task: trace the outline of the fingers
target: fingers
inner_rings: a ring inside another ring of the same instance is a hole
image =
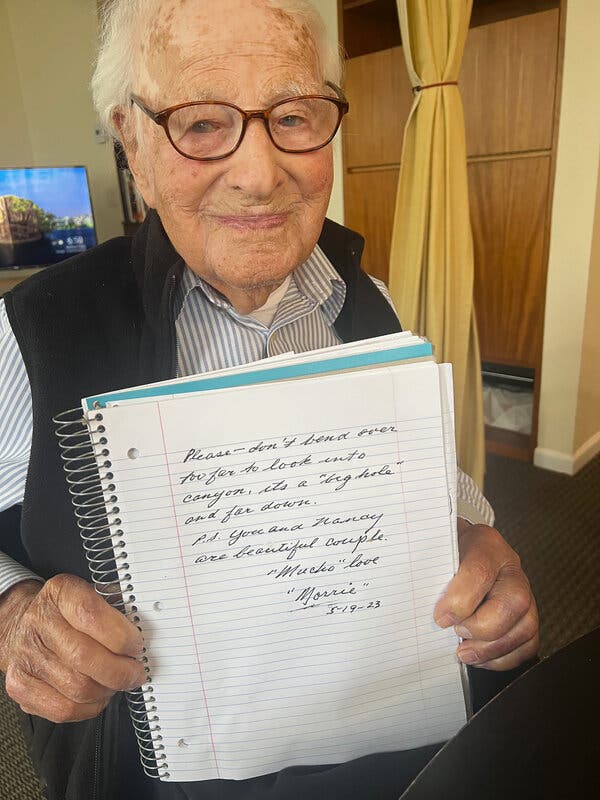
[[[476,666],[483,666],[496,661],[500,663],[508,663],[508,661],[501,662],[500,660],[518,652],[523,647],[529,645],[535,649],[525,657],[529,658],[535,655],[539,644],[537,611],[534,602],[527,613],[511,628],[502,636],[494,640],[472,639],[466,639],[458,646],[457,653],[459,659],[465,663]],[[495,665],[491,667],[496,669],[509,668]],[[512,665],[517,666],[519,661]]]
[[[510,565],[502,568],[499,572],[495,583],[488,593],[485,602],[469,617],[463,620],[456,627],[456,632],[461,638],[491,641],[499,639],[509,633],[528,613],[535,604],[527,578],[519,567]],[[533,630],[529,630],[528,639],[533,635]]]
[[[494,529],[478,524],[462,531],[460,537],[461,563],[458,571],[434,609],[435,620],[442,627],[455,626],[456,633],[464,640],[457,649],[458,658],[465,663],[494,670],[512,669],[536,654],[539,643],[538,631],[539,625],[536,605],[527,579],[521,568],[519,557]]]
[[[132,657],[118,655],[90,637],[72,628],[64,618],[57,616],[53,623],[39,634],[44,646],[58,661],[69,666],[72,671],[88,677],[103,687],[113,691],[128,690],[141,685],[145,679],[145,673],[142,665]],[[51,684],[59,688],[55,682]]]
[[[476,667],[496,671],[503,671],[513,669],[517,667],[524,662],[532,659],[537,655],[539,647],[539,639],[536,633],[536,636],[516,649],[498,658],[486,662],[475,664]]]
[[[98,595],[88,583],[72,575],[59,575],[46,583],[44,588],[64,618],[73,628],[88,635],[111,651],[120,655],[139,656],[143,648],[143,641],[140,631],[130,621]]]
[[[519,564],[518,556],[510,548],[495,529],[484,526],[472,526],[461,535],[460,540],[461,560],[459,569],[434,609],[434,620],[443,628],[458,624],[472,615],[495,584],[500,569],[511,564],[507,559],[509,554],[513,556],[515,565]]]
[[[7,692],[27,711],[58,722],[86,719],[98,714],[115,691],[132,689],[142,684],[146,678],[143,666],[132,657],[120,653],[136,651],[143,646],[140,633],[130,622],[110,606],[85,582],[71,576],[58,576],[46,583],[20,616],[17,624],[11,632],[6,683]]]
[[[6,691],[20,706],[27,713],[43,717],[53,722],[59,723],[79,721],[92,718],[98,715],[108,703],[110,697],[101,697],[93,702],[84,703],[73,701],[43,681],[22,672],[16,667],[11,666],[6,674]]]

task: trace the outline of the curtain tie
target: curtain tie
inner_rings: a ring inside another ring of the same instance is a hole
[[[448,81],[444,82],[433,83],[426,85],[418,85],[411,88],[414,95],[426,89],[442,86],[454,85],[458,85],[458,81]]]

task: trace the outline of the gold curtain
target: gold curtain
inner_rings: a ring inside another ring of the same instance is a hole
[[[434,344],[438,360],[453,363],[455,399],[458,464],[482,487],[484,472],[484,428],[479,348],[473,301],[473,247],[469,213],[464,120],[461,96],[457,85],[449,84],[458,80],[473,0],[397,0],[404,53],[412,87],[429,87],[415,92],[415,100],[405,129],[390,259],[390,290],[404,327],[426,336]]]

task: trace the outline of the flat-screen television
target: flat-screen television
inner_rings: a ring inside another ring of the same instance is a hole
[[[95,246],[97,242],[86,167],[61,167],[37,168],[0,169],[0,269],[16,269],[33,266],[44,266],[56,263]]]

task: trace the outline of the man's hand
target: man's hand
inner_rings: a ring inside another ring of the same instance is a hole
[[[535,656],[539,645],[537,608],[528,580],[521,568],[519,557],[495,529],[484,525],[472,525],[459,519],[460,568],[434,609],[434,619],[444,629],[454,624],[457,635],[464,639],[457,649],[458,658],[467,664],[492,670],[508,670]]]
[[[143,644],[142,636],[137,628],[96,593],[85,581],[71,575],[59,575],[42,584],[28,580],[11,588],[0,598],[0,669],[6,672],[6,690],[25,712],[43,717],[54,722],[78,721],[96,716],[107,704],[116,691],[136,688],[146,680],[143,666],[133,657],[141,655]]]

